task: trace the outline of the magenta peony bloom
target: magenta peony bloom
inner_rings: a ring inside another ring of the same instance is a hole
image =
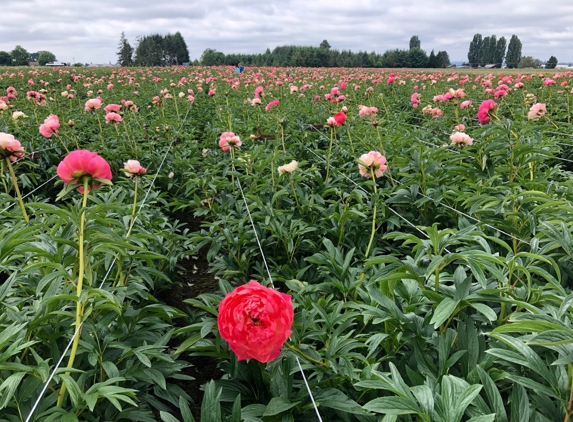
[[[88,150],[75,150],[68,154],[59,164],[57,168],[57,175],[66,183],[70,183],[77,184],[80,178],[87,176],[91,179],[104,179],[111,180],[112,176],[111,170],[108,162],[96,153]],[[90,180],[89,189],[96,189],[102,184],[95,181]],[[83,186],[79,185],[78,189],[80,193],[84,193]]]
[[[480,104],[478,112],[477,117],[481,124],[486,124],[490,122],[491,120],[489,117],[490,113],[497,107],[497,103],[496,103],[492,100],[485,100]]]
[[[265,106],[266,111],[270,111],[271,109],[272,108],[279,105],[280,103],[280,101],[278,100],[274,100],[270,102],[269,102],[266,107]]]

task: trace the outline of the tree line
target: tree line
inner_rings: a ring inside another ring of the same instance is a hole
[[[530,56],[522,56],[522,43],[516,34],[511,36],[508,46],[505,37],[502,36],[498,41],[495,34],[484,38],[477,32],[470,43],[468,54],[468,64],[472,67],[483,67],[487,65],[494,65],[500,69],[505,60],[507,68],[522,68],[531,67],[536,68],[542,65],[541,61]],[[551,56],[544,66],[549,69],[555,68],[558,62],[555,56]]]
[[[117,55],[118,57],[118,64],[121,66],[160,66],[179,65],[190,62],[189,52],[185,41],[180,32],[165,35],[155,34],[147,35],[137,38],[137,45],[135,49],[131,46],[124,33],[122,32],[119,43]]]
[[[48,51],[39,51],[34,53],[30,53],[23,47],[18,45],[10,52],[4,51],[0,51],[0,66],[28,66],[30,62],[38,62],[39,65],[43,66],[49,63],[56,61],[56,58],[54,54]]]
[[[298,67],[352,67],[375,68],[444,68],[450,65],[450,59],[447,51],[439,51],[436,55],[433,50],[429,56],[421,47],[419,36],[412,36],[409,49],[398,49],[388,50],[381,55],[374,52],[343,50],[332,49],[326,39],[318,47],[312,46],[300,46],[292,45],[278,46],[272,52],[268,47],[264,54],[225,54],[214,49],[208,48],[203,52],[200,59],[193,63],[206,66],[221,65],[231,65],[235,66],[240,63],[244,65],[253,66]]]

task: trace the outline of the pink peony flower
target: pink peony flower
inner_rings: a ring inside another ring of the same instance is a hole
[[[13,135],[1,132],[0,133],[0,158],[4,158],[8,157],[11,161],[15,161],[24,154],[24,150],[19,141],[15,139]]]
[[[58,131],[60,125],[58,116],[54,115],[50,115],[49,117],[45,119],[44,123],[39,127],[39,131],[41,135],[48,138]]]
[[[542,103],[537,103],[531,106],[529,113],[528,111],[528,119],[531,120],[537,120],[545,115],[547,110],[546,109],[546,104]]]
[[[380,178],[387,169],[387,161],[385,157],[380,153],[376,151],[371,151],[368,153],[360,156],[358,165],[359,171],[361,175],[367,178],[371,177],[371,171],[373,171],[376,178]]]
[[[102,105],[102,101],[100,97],[98,97],[96,98],[87,100],[85,104],[85,111],[100,109]]]
[[[496,104],[493,100],[484,100],[480,105],[478,111],[477,117],[481,124],[486,124],[490,122],[491,120],[489,116],[497,106],[497,102]]]
[[[553,85],[555,84],[555,80],[554,80],[550,78],[546,78],[543,80],[543,84],[547,86]]]
[[[468,108],[472,105],[472,101],[471,100],[467,100],[460,103],[460,109],[464,109]]]
[[[104,179],[111,180],[112,176],[111,170],[108,162],[96,153],[88,150],[75,150],[68,154],[59,164],[57,168],[57,175],[66,183],[70,183],[77,184],[83,176],[90,178],[89,185],[89,189],[97,189],[101,183],[91,179]],[[84,189],[82,185],[78,187],[79,192],[84,194]]]
[[[228,151],[233,147],[239,147],[243,144],[239,137],[232,132],[224,132],[221,136],[219,141],[219,145],[224,152]]]
[[[459,124],[454,127],[455,130],[462,132],[465,130],[465,125],[463,124]]]
[[[362,105],[358,105],[359,111],[359,117],[362,117],[375,118],[378,112],[378,108],[376,107],[370,107]]]
[[[413,108],[418,108],[420,101],[421,94],[417,93],[413,93],[411,96],[411,101]]]
[[[146,173],[146,169],[141,166],[138,160],[129,160],[128,161],[124,163],[124,169],[127,170],[123,173],[128,177],[132,177],[132,176]]]
[[[117,104],[109,104],[103,109],[107,112],[106,113],[114,112],[118,112],[121,110],[121,106]]]
[[[105,115],[105,119],[107,123],[118,123],[122,121],[124,119],[122,119],[121,115],[118,114],[114,112],[110,112]]]
[[[269,102],[266,107],[265,106],[266,111],[270,111],[273,107],[277,106],[281,103],[280,102],[279,100],[274,100],[270,102]]]
[[[461,132],[454,132],[450,137],[451,143],[454,145],[471,145],[473,144],[473,140],[470,136],[465,133]]]

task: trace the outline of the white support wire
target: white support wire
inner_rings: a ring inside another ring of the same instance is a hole
[[[72,344],[75,338],[80,332],[83,325],[83,320],[73,334],[58,361],[52,370],[40,393],[25,420],[25,422],[29,422],[41,400],[52,379],[62,363],[64,358]],[[173,144],[173,140],[167,149],[157,170],[137,212],[126,234],[125,238],[128,238],[135,223],[144,205],[160,171]],[[108,277],[118,257],[114,257],[114,259],[110,265],[99,287],[100,290]],[[49,180],[53,180],[56,176]]]
[[[242,198],[246,207],[248,215],[260,252],[262,258],[268,274],[271,287],[274,289],[274,285],[273,281],[266,259],[263,249],[258,237],[254,222],[251,215],[243,190],[238,177],[237,178],[237,184],[241,193]],[[303,378],[308,393],[313,405],[319,421],[322,422],[322,421],[318,407],[314,399],[312,392],[308,383],[302,367],[298,358],[299,357],[295,355],[296,360]]]
[[[59,176],[55,175],[49,179],[22,197],[22,200],[26,198],[47,184],[57,177]],[[0,212],[1,213],[8,211],[11,207],[15,205],[15,202],[14,202],[10,204],[10,205]]]

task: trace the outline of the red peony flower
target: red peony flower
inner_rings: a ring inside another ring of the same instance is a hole
[[[337,113],[334,117],[335,120],[337,125],[341,125],[345,122],[346,118],[346,117],[345,113],[341,111],[342,112]]]
[[[60,163],[57,168],[57,175],[66,183],[72,183],[77,184],[79,179],[85,176],[95,179],[104,179],[111,180],[112,176],[111,170],[107,161],[96,153],[88,150],[76,150],[69,153]],[[102,184],[95,181],[90,181],[89,187],[95,189]],[[78,189],[82,194],[84,191],[83,186],[79,186]]]
[[[269,362],[279,357],[284,343],[290,335],[294,317],[294,313],[291,296],[260,285],[257,281],[251,280],[248,284],[238,287],[224,298],[219,305],[218,328],[222,338],[228,342],[231,349],[237,356],[238,360],[243,360],[252,358],[264,363]]]

